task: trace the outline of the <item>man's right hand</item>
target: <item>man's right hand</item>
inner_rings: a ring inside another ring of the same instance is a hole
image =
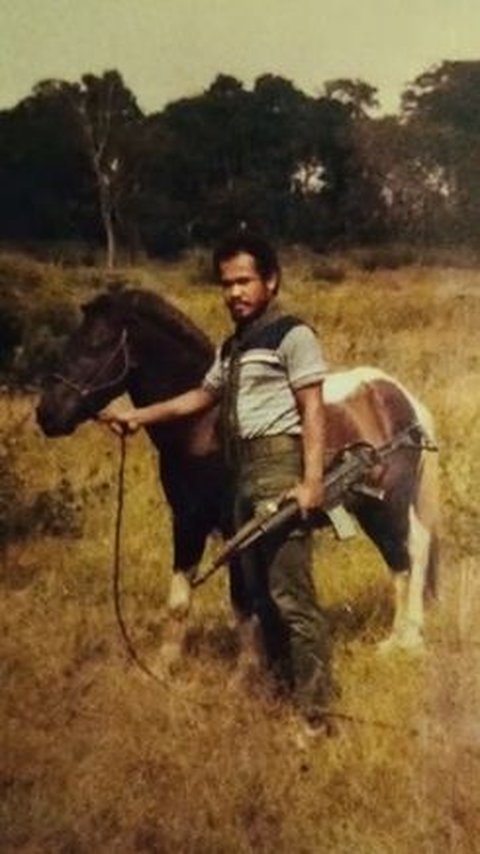
[[[115,407],[108,407],[97,414],[98,421],[107,425],[111,431],[118,435],[133,434],[142,426],[140,416],[138,410],[134,408],[122,410],[119,410]]]

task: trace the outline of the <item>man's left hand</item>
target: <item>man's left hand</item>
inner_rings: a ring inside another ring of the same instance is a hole
[[[323,485],[321,482],[313,483],[302,481],[287,494],[287,498],[294,498],[298,502],[302,518],[307,518],[309,513],[321,508],[323,500]]]

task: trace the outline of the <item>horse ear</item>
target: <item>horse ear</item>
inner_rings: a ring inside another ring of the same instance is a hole
[[[83,314],[87,316],[96,312],[103,312],[111,308],[112,302],[109,294],[105,293],[89,301],[80,304],[80,309]]]
[[[83,315],[86,316],[90,313],[91,313],[92,309],[93,301],[88,301],[80,304],[80,309]]]

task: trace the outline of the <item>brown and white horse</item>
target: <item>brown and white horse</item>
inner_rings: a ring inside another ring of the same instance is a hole
[[[388,645],[411,649],[422,644],[425,594],[435,592],[437,557],[437,532],[436,455],[425,447],[434,441],[433,421],[427,409],[394,379],[377,369],[365,367],[327,375],[325,386],[327,464],[342,450],[359,442],[379,447],[410,428],[426,441],[397,447],[383,462],[369,472],[365,490],[347,495],[346,505],[382,555],[393,575],[395,590],[395,615]],[[83,321],[68,343],[57,373],[47,380],[37,410],[37,419],[46,436],[67,435],[126,390],[137,406],[184,392],[198,383],[213,359],[213,347],[207,337],[174,307],[147,291],[130,290],[115,294],[99,296],[85,307]],[[171,614],[187,615],[191,595],[191,580],[201,559],[207,536],[215,529],[226,532],[224,515],[226,475],[218,441],[217,411],[172,424],[151,426],[147,431],[159,454],[160,479],[173,516],[174,563],[168,606]],[[232,603],[240,617],[249,617],[249,608],[235,596],[236,585],[231,573]]]
[[[381,645],[385,649],[394,646],[414,648],[422,644],[424,619],[424,601],[427,596],[435,596],[437,591],[438,553],[438,455],[431,452],[435,445],[434,423],[430,412],[397,381],[380,370],[370,367],[361,367],[332,374],[326,378],[323,391],[326,408],[327,455],[333,455],[340,449],[358,441],[365,441],[379,448],[411,425],[417,425],[423,438],[416,449],[406,445],[397,449],[381,466],[370,473],[367,483],[380,492],[382,498],[364,496],[347,499],[346,504],[356,517],[362,528],[379,549],[393,575],[395,591],[395,613],[391,636]]]

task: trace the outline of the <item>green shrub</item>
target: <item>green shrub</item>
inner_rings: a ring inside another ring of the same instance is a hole
[[[421,263],[421,252],[416,246],[388,245],[359,250],[355,252],[350,253],[352,257],[358,264],[361,268],[368,272],[373,272],[379,269],[394,270],[417,263]]]
[[[44,375],[52,370],[64,345],[65,338],[77,324],[77,314],[74,302],[68,295],[68,285],[60,271],[51,265],[42,265],[25,257],[13,255],[0,255],[0,381],[10,386],[35,385]]]
[[[38,384],[45,375],[53,371],[63,350],[68,336],[77,324],[77,314],[73,306],[63,303],[57,303],[43,306],[33,312],[23,326],[21,343],[15,349],[15,356],[10,366],[10,381],[17,385]]]
[[[213,273],[212,266],[209,254],[199,251],[192,254],[191,265],[191,271],[189,275],[189,280],[192,285],[205,285],[212,284],[213,278]]]
[[[35,536],[80,537],[83,530],[83,513],[81,503],[75,495],[72,486],[66,478],[62,478],[54,489],[44,490],[29,498],[26,484],[17,475],[12,465],[11,455],[4,453],[0,458],[0,550],[4,551],[10,544]]]
[[[16,348],[21,344],[23,333],[23,322],[19,312],[11,305],[0,300],[0,375],[8,374],[14,360]]]
[[[345,269],[339,264],[333,262],[326,259],[319,260],[321,261],[316,262],[311,272],[311,277],[314,282],[326,282],[332,284],[339,284],[343,282],[346,276]]]
[[[45,490],[37,494],[28,509],[29,523],[29,533],[35,535],[46,535],[76,538],[82,536],[83,526],[83,505],[76,495],[70,482],[67,478],[63,477],[54,490]]]

